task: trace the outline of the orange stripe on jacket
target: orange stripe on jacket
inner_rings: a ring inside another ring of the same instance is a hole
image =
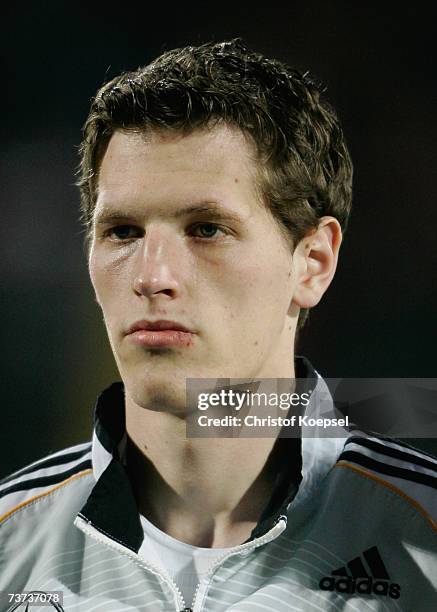
[[[425,509],[419,503],[397,487],[372,473],[368,472],[360,467],[350,464],[344,460],[340,460],[335,466],[338,467],[348,468],[384,486],[404,499],[412,505],[429,523],[432,529],[437,533],[437,524]]]
[[[44,497],[48,495],[58,489],[68,484],[72,481],[76,479],[84,476],[92,472],[92,469],[86,469],[85,471],[79,472],[58,484],[47,491],[34,496],[29,499],[22,502],[1,516],[0,517],[0,523],[2,522],[12,514],[16,511],[35,501]]]

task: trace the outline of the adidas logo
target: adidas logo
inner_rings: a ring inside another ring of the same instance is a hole
[[[373,594],[379,596],[387,596],[393,599],[398,599],[400,596],[400,584],[390,582],[390,577],[380,555],[376,545],[350,561],[344,566],[332,571],[330,576],[326,576],[321,579],[319,583],[320,589],[326,591],[335,591],[339,593],[352,594],[356,593],[366,595]]]

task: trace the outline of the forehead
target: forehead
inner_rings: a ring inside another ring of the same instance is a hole
[[[99,169],[96,208],[107,207],[114,203],[153,202],[157,204],[180,204],[198,198],[216,201],[234,199],[245,205],[256,200],[255,179],[256,166],[254,148],[240,130],[227,126],[217,126],[211,129],[194,130],[187,134],[166,130],[155,130],[147,132],[116,131],[110,139]]]

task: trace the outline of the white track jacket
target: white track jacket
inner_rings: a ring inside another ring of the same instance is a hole
[[[116,382],[99,397],[95,412],[93,441],[60,451],[26,467],[0,482],[0,590],[15,594],[24,591],[62,591],[64,612],[262,612],[392,612],[437,612],[437,459],[399,442],[354,431],[346,438],[301,437],[298,454],[284,460],[284,477],[273,494],[251,536],[213,564],[207,576],[199,583],[193,602],[185,602],[175,583],[160,569],[151,566],[137,554],[144,537],[131,485],[117,449],[125,433],[123,385]],[[325,383],[303,358],[298,366],[320,386]],[[290,466],[299,460],[301,469],[298,490],[290,480]],[[29,606],[29,612],[46,611],[51,607]],[[4,594],[0,612],[11,609]]]

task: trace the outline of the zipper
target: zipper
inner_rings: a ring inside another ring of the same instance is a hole
[[[78,515],[74,523],[80,530],[98,542],[105,545],[118,552],[133,559],[139,566],[157,576],[167,584],[173,592],[175,599],[175,608],[176,612],[190,612],[190,608],[187,608],[183,596],[181,592],[173,580],[159,568],[142,560],[136,553],[101,532],[94,527],[91,522]]]
[[[269,542],[277,537],[285,530],[287,523],[287,516],[281,515],[276,521],[272,528],[265,534],[253,541],[238,545],[223,555],[214,562],[203,579],[197,584],[191,605],[191,607],[187,607],[183,596],[180,590],[176,584],[162,569],[155,566],[144,561],[133,551],[115,541],[95,528],[92,523],[79,516],[75,519],[74,524],[85,533],[97,541],[135,560],[137,565],[162,579],[171,589],[175,598],[175,602],[176,612],[195,612],[196,600],[198,596],[202,582],[208,583],[221,564],[232,556],[243,552],[248,554],[258,547]],[[197,609],[200,611],[200,603]]]
[[[227,559],[236,554],[244,553],[248,554],[258,547],[271,541],[277,537],[286,529],[287,523],[287,515],[281,515],[275,522],[271,529],[265,534],[255,540],[237,546],[220,557],[214,562],[202,580],[203,581],[197,584],[196,590],[192,601],[191,608],[186,608],[180,611],[181,612],[201,612],[200,603],[196,610],[196,601],[202,582],[209,582],[216,571]]]

